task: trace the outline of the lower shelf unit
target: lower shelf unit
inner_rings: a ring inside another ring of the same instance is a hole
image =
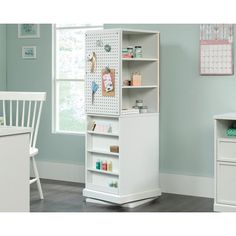
[[[159,113],[151,113],[151,114],[113,117],[107,118],[97,115],[88,115],[87,119],[88,123],[88,131],[86,137],[86,185],[83,194],[86,197],[122,205],[131,202],[161,196],[161,191],[159,185]],[[112,131],[108,134],[90,130],[91,124],[95,122],[104,124],[110,127]],[[112,163],[112,171],[109,171],[96,169],[96,161]],[[110,146],[119,146],[119,153],[114,153],[110,152]]]

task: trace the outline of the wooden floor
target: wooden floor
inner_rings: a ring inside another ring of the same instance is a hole
[[[85,199],[82,195],[82,191],[85,186],[82,184],[66,182],[49,180],[42,180],[42,186],[44,194],[44,200],[39,200],[38,192],[35,184],[31,185],[31,212],[213,212],[213,199],[181,195],[163,193],[161,197],[151,202],[141,206],[132,209],[119,207],[120,206],[110,206],[100,205],[92,203],[86,203]]]

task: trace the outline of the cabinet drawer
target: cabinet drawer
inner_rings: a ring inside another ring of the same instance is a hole
[[[217,162],[217,172],[216,199],[217,203],[230,204],[236,205],[236,163],[224,162]]]
[[[218,139],[218,145],[217,160],[225,161],[236,162],[236,139]]]

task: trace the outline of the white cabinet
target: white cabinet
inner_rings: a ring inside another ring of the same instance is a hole
[[[231,126],[233,122],[236,122],[236,113],[227,113],[229,114],[218,115],[214,117],[215,121],[214,126],[214,143],[215,149],[214,153],[215,165],[215,186],[214,209],[216,211],[236,211],[236,137],[230,137],[226,135],[227,129]]]
[[[30,203],[29,180],[29,155],[30,129],[9,127],[0,127],[0,187],[1,191],[0,198],[0,212],[30,212]]]
[[[96,115],[88,115],[88,121],[107,123],[113,127],[114,132],[111,133],[88,131],[86,137],[87,148],[86,157],[86,187],[83,192],[84,196],[112,202],[118,204],[124,204],[128,202],[135,201],[147,198],[158,197],[161,193],[159,186],[159,163],[158,152],[159,148],[158,144],[159,138],[159,114],[149,114],[141,114],[130,116],[109,117],[109,118]],[[112,163],[112,171],[95,168],[98,161],[101,162]],[[119,153],[110,152],[110,146],[119,146]],[[111,187],[112,182],[117,184]]]
[[[92,74],[91,69],[91,61],[87,61],[86,66],[86,74],[85,95],[87,119],[86,146],[86,184],[83,194],[85,197],[104,201],[122,205],[128,203],[161,196],[161,192],[159,184],[159,59],[159,32],[149,31],[145,31],[113,29],[109,30],[90,31],[86,33],[86,54],[96,54],[96,69]],[[113,70],[115,78],[113,82],[114,90],[113,96],[104,96],[103,91],[102,70],[107,67]],[[141,58],[124,58],[122,55],[122,48],[124,48],[137,45],[142,47],[143,54]],[[139,72],[142,77],[141,85],[135,86],[128,85],[123,82],[129,79],[134,72]],[[143,105],[148,106],[147,113],[128,113],[139,99],[143,100]],[[93,95],[91,88],[93,83],[98,84],[98,89]],[[101,167],[104,162],[108,168],[109,163],[113,168],[102,169]],[[119,148],[118,152],[111,151],[111,145]],[[108,52],[103,47],[108,44],[112,49]],[[91,128],[96,124],[95,129]]]

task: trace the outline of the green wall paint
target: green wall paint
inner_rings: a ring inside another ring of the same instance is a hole
[[[38,138],[39,156],[38,160],[45,161],[74,164],[84,164],[84,144],[85,146],[84,136],[72,135],[52,134],[51,120],[52,118],[52,26],[48,24],[40,25],[40,39],[17,39],[17,25],[7,25],[7,90],[12,91],[47,91],[47,100],[43,108],[42,116]],[[22,46],[30,46],[28,45],[37,46],[37,60],[25,60],[21,58],[21,50]]]
[[[0,90],[6,90],[6,25],[4,24],[0,24]]]
[[[161,48],[160,85],[161,87],[160,96],[160,166],[161,172],[201,176],[213,176],[214,167],[213,162],[213,114],[236,111],[236,83],[235,76],[199,76],[199,25],[170,25],[166,24],[158,25],[153,24],[147,25],[120,25],[105,25],[105,28],[129,28],[159,30],[161,34]]]

